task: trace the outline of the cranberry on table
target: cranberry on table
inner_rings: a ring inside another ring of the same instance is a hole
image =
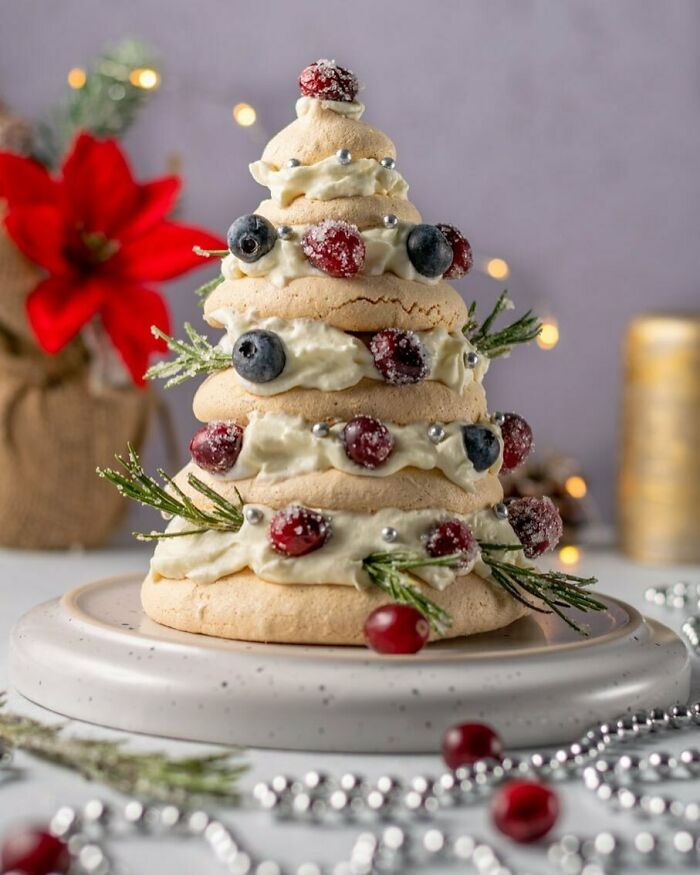
[[[243,441],[244,429],[235,422],[223,421],[213,421],[199,429],[192,438],[189,446],[191,457],[199,467],[212,473],[225,473],[235,465],[241,450]]]
[[[425,549],[430,557],[440,557],[460,553],[462,556],[457,566],[463,568],[471,564],[476,557],[478,550],[478,542],[469,526],[461,520],[453,519],[443,521],[430,530],[425,539]]]
[[[555,547],[563,534],[563,524],[558,510],[549,497],[528,497],[510,499],[507,503],[508,515],[508,521],[514,530],[524,548],[524,555],[528,558],[534,558]]]
[[[307,229],[301,242],[302,250],[311,264],[331,276],[339,278],[349,278],[355,275],[364,267],[366,251],[364,240],[356,226],[346,222],[334,220],[326,220]]]
[[[503,746],[499,735],[489,725],[473,722],[451,726],[444,734],[442,742],[442,756],[448,767],[453,770],[486,759],[501,760],[503,753]]]
[[[503,442],[503,448],[502,471],[511,471],[523,463],[533,449],[533,433],[531,427],[523,417],[514,413],[505,413],[503,422],[501,426],[501,435]]]
[[[443,234],[452,248],[452,262],[442,276],[447,279],[457,279],[466,275],[471,269],[473,265],[473,256],[471,247],[468,241],[460,231],[455,227],[451,225],[439,222],[436,226]]]
[[[332,60],[321,59],[305,68],[299,76],[299,84],[302,95],[321,99],[345,102],[353,102],[360,85],[355,74],[348,70],[339,66]]]
[[[290,557],[297,557],[305,555],[322,547],[331,535],[331,528],[330,521],[320,513],[299,505],[293,505],[275,513],[270,523],[269,532],[269,538],[273,548],[278,552]]]
[[[17,829],[6,835],[0,846],[0,872],[5,873],[24,873],[24,875],[50,875],[50,873],[67,873],[70,866],[70,856],[66,843],[43,829],[27,827]]]
[[[369,647],[379,653],[400,655],[417,653],[427,643],[430,633],[429,623],[419,611],[410,605],[398,604],[388,604],[374,610],[368,617],[364,626],[364,636]]]
[[[546,835],[556,823],[560,812],[558,797],[549,787],[534,781],[514,781],[506,784],[496,790],[492,798],[491,815],[494,825],[504,834],[515,841],[525,843],[536,841]]]
[[[396,385],[409,384],[420,382],[428,376],[430,368],[430,357],[419,337],[413,331],[390,328],[375,333],[370,342],[370,349],[376,367],[386,382]]]
[[[391,433],[383,423],[371,416],[358,416],[346,424],[343,430],[343,438],[346,454],[355,463],[365,468],[373,469],[381,465],[389,458],[394,448],[394,439]]]

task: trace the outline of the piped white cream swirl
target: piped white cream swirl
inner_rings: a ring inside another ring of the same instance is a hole
[[[284,320],[278,317],[261,318],[255,311],[241,313],[230,308],[220,308],[209,315],[214,321],[224,326],[226,333],[217,347],[229,355],[238,337],[249,330],[260,329],[271,331],[279,336],[285,347],[286,363],[282,372],[277,378],[266,383],[255,383],[245,380],[234,370],[237,382],[249,392],[262,396],[276,395],[297,387],[317,389],[323,391],[339,391],[355,385],[363,379],[383,381],[383,377],[375,366],[370,350],[359,338],[317,320],[304,319]],[[476,368],[469,368],[466,363],[467,354],[476,350],[461,332],[449,332],[442,328],[436,329],[415,333],[424,346],[430,362],[426,379],[442,383],[457,392],[462,392],[464,386],[474,380],[481,381],[488,367],[489,359],[480,355]]]
[[[341,163],[334,155],[309,165],[286,166],[278,168],[262,160],[251,163],[249,167],[251,174],[256,181],[269,189],[272,199],[283,208],[302,195],[311,200],[324,201],[342,197],[371,196],[377,194],[406,198],[408,185],[400,173],[392,168],[384,166],[374,158],[354,159],[348,163]]]
[[[274,286],[283,287],[293,279],[309,276],[327,276],[322,271],[314,267],[303,252],[301,241],[309,225],[292,226],[292,236],[288,239],[278,238],[269,252],[258,260],[250,263],[244,262],[232,253],[223,258],[221,272],[225,279],[233,280],[245,277],[266,277]],[[414,225],[399,221],[394,228],[369,228],[359,232],[365,243],[366,254],[364,267],[358,276],[365,275],[374,276],[389,272],[403,279],[436,286],[442,277],[428,277],[421,274],[415,269],[409,258],[405,242]]]
[[[302,96],[296,101],[295,108],[297,117],[300,118],[308,113],[312,108],[314,104],[320,104],[321,108],[328,110],[355,120],[359,120],[364,113],[365,107],[363,103],[359,101],[338,101],[315,98],[307,96]]]
[[[498,519],[490,508],[465,517],[433,509],[406,511],[390,508],[371,514],[331,510],[321,511],[330,523],[332,535],[322,547],[302,557],[290,558],[278,553],[271,547],[268,537],[269,523],[275,511],[268,507],[256,505],[261,514],[259,522],[252,524],[246,520],[237,533],[210,531],[196,535],[166,538],[159,541],[151,562],[153,577],[186,578],[198,583],[209,583],[247,568],[264,580],[282,584],[337,584],[362,588],[371,584],[361,561],[371,553],[399,549],[425,555],[423,545],[425,537],[435,525],[447,518],[464,520],[478,539],[494,543],[517,543],[517,537],[507,521]],[[472,570],[486,578],[490,572],[479,556],[472,566],[456,570],[448,567],[428,566],[411,571],[435,589],[441,590],[453,583],[456,577]],[[167,533],[185,531],[192,526],[176,517],[167,527]],[[389,546],[380,535],[385,527],[395,528],[399,538]],[[522,563],[522,551],[507,551],[507,561]]]
[[[401,425],[384,422],[394,441],[393,450],[385,462],[373,469],[358,465],[347,456],[342,436],[345,423],[339,422],[331,426],[327,436],[320,436],[312,431],[312,425],[301,416],[274,412],[261,414],[255,412],[250,415],[244,434],[242,448],[235,465],[227,472],[216,477],[225,480],[240,480],[254,477],[272,481],[289,478],[312,472],[319,472],[334,469],[358,476],[387,477],[409,466],[423,470],[439,469],[450,480],[469,492],[473,492],[477,482],[490,473],[497,473],[500,466],[500,458],[487,470],[477,471],[466,455],[460,423],[453,422],[443,426],[444,438],[436,443],[429,438],[427,425],[420,423]],[[493,427],[494,432],[498,435],[498,429]]]

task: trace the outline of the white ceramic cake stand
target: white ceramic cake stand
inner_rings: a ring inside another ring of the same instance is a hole
[[[688,699],[690,668],[686,649],[673,632],[622,602],[605,596],[608,611],[579,618],[590,624],[590,636],[583,640],[558,619],[543,615],[521,620],[502,631],[430,646],[414,657],[385,657],[362,648],[243,643],[178,632],[153,623],[141,612],[138,578],[131,576],[90,583],[31,610],[17,623],[11,638],[10,667],[13,684],[28,699],[62,715],[119,729],[197,741],[304,750],[360,752],[435,752],[442,731],[451,723],[477,719],[497,727],[509,747],[568,742],[594,722],[655,705],[666,707]]]

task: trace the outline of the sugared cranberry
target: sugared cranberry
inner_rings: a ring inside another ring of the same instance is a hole
[[[459,553],[463,555],[457,566],[463,568],[471,564],[476,557],[478,550],[478,542],[467,524],[457,519],[452,519],[440,523],[429,532],[425,541],[426,552],[432,557],[440,557]]]
[[[235,465],[242,447],[244,429],[235,422],[213,421],[199,429],[192,438],[189,447],[192,458],[199,467],[212,473],[223,473],[229,470]]]
[[[354,73],[339,66],[332,60],[321,59],[302,70],[299,79],[299,84],[302,95],[328,100],[348,102],[352,102],[357,94],[359,87],[358,81]]]
[[[321,514],[313,510],[297,505],[292,505],[274,514],[269,527],[269,539],[274,549],[278,552],[290,557],[297,557],[305,555],[318,549],[327,541],[331,533],[331,528],[329,520]]]
[[[524,462],[533,448],[533,433],[531,427],[524,418],[514,413],[505,413],[505,420],[501,426],[501,433],[503,444],[502,471],[510,471],[516,468]]]
[[[391,433],[383,423],[373,417],[365,416],[358,416],[346,424],[343,430],[343,439],[347,456],[354,462],[363,467],[373,469],[384,463],[390,456],[394,448],[394,439]]]
[[[426,378],[430,369],[430,359],[426,349],[416,334],[412,331],[390,328],[375,333],[370,342],[370,350],[373,356],[374,363],[386,382],[397,385],[417,383]]]
[[[70,866],[70,856],[67,846],[63,841],[42,829],[26,827],[16,830],[5,837],[0,848],[0,872],[5,873],[24,873],[24,875],[49,875],[49,873],[67,873]]]
[[[471,269],[473,265],[473,256],[471,247],[468,241],[457,228],[449,224],[439,223],[436,226],[443,234],[451,246],[453,255],[451,264],[443,275],[444,278],[453,279],[460,278],[466,275]]]
[[[421,650],[428,640],[430,633],[429,624],[423,615],[412,606],[401,604],[390,604],[375,609],[366,620],[364,627],[364,635],[368,646],[379,653],[388,654],[412,654]]]
[[[556,823],[560,810],[558,797],[548,786],[532,781],[515,781],[506,784],[497,790],[492,798],[491,814],[494,825],[504,834],[515,841],[525,843],[536,841],[546,835]]]
[[[364,267],[366,251],[364,241],[357,227],[347,222],[328,219],[308,229],[302,239],[302,250],[311,264],[331,276],[341,278],[349,278],[355,275]]]
[[[479,723],[465,723],[452,726],[445,732],[442,742],[442,756],[449,768],[454,770],[462,766],[470,765],[480,760],[488,759],[501,760],[503,753],[503,746],[499,735],[487,725]]]
[[[541,498],[528,496],[507,501],[508,520],[524,549],[524,553],[527,558],[534,558],[555,547],[563,533],[563,524],[558,510],[550,498],[546,497]]]

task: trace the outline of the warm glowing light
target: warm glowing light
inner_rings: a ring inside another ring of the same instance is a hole
[[[573,497],[579,499],[584,497],[587,492],[587,485],[582,476],[574,475],[568,478],[565,482],[565,490]]]
[[[237,124],[244,127],[249,127],[255,124],[257,116],[255,109],[247,103],[240,103],[233,107],[233,117]]]
[[[536,340],[537,344],[541,349],[548,350],[554,348],[559,341],[560,334],[557,322],[553,319],[547,319],[543,321],[541,331]]]
[[[572,566],[577,564],[580,559],[580,552],[579,548],[573,545],[569,545],[562,547],[559,551],[559,560],[564,565]]]
[[[85,85],[87,77],[84,68],[76,67],[70,70],[67,75],[67,81],[70,87],[74,89],[80,89]]]
[[[486,265],[486,273],[493,278],[499,280],[507,278],[510,272],[509,264],[502,258],[490,258]]]
[[[160,75],[155,69],[149,68],[135,68],[130,72],[129,79],[132,85],[147,90],[152,90],[158,87],[160,83]]]

